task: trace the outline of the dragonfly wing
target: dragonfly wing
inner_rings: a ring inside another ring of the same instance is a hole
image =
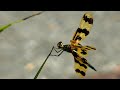
[[[74,63],[75,61],[74,66],[75,71],[77,74],[78,75],[81,77],[84,77],[86,74],[87,68],[88,68],[86,64],[82,62],[81,58],[79,57],[75,58],[77,57],[74,57]]]
[[[96,71],[96,69],[89,63],[88,63],[86,59],[80,56],[80,55],[77,51],[73,50],[72,54],[74,57],[74,63],[75,61],[74,66],[75,71],[80,77],[84,77],[86,74],[87,68],[89,67],[94,70]]]
[[[85,13],[82,18],[79,26],[74,35],[72,40],[70,41],[75,41],[73,42],[77,44],[81,42],[80,41],[86,38],[86,37],[89,33],[91,28],[92,28],[93,24],[93,17],[92,13]]]

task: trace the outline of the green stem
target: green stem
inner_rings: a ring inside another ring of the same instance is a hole
[[[54,48],[54,47],[53,45],[52,49],[47,57],[39,69],[34,78],[34,79],[38,79],[37,78],[41,71],[47,60],[51,54]]]
[[[44,11],[37,13],[30,16],[24,18],[20,20],[18,20],[9,24],[5,25],[0,27],[0,32],[1,32],[13,25],[17,23],[19,23],[28,19],[37,15],[39,15],[43,13]]]

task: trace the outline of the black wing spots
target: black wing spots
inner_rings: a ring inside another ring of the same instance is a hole
[[[92,48],[84,48],[87,50],[92,50],[90,49],[96,50]]]
[[[89,24],[93,24],[93,19],[91,18],[89,18],[89,22],[88,20]]]
[[[73,41],[77,33],[77,30],[73,38]],[[77,29],[78,30],[78,29]]]
[[[84,29],[83,28],[82,32],[83,34],[84,32],[86,37],[89,33],[90,32],[86,30],[88,29]]]
[[[90,48],[85,48],[86,50],[90,50]]]
[[[89,33],[90,32],[86,30],[88,29],[84,29],[78,28],[73,38],[73,41],[75,39],[76,41],[77,39],[81,40],[82,38],[79,36],[75,37],[77,36],[75,35],[78,33],[84,33],[86,37]],[[77,38],[76,39],[74,38],[76,37]]]
[[[73,52],[72,53],[74,57],[78,57],[78,54],[75,52],[76,51],[78,51],[74,49],[75,51],[71,51]]]
[[[85,46],[88,47],[86,49],[90,50],[91,49],[95,50],[97,49],[89,46]]]
[[[80,33],[83,32],[81,28],[78,28],[77,31],[78,32]]]
[[[86,34],[85,35],[86,37],[89,33],[90,32],[86,30],[88,29],[83,29],[79,28],[78,27],[77,32],[82,33]]]
[[[92,18],[88,18],[85,14],[83,17],[83,21],[84,19],[86,23],[87,21],[89,24],[93,24],[93,19]]]
[[[86,59],[85,58],[81,58],[83,63],[88,64]]]
[[[89,64],[85,58],[81,58],[83,62],[83,63],[87,64],[90,68],[96,71],[97,71],[93,66]]]
[[[87,69],[87,66],[83,64],[82,64],[74,58],[75,62],[79,64],[79,65],[85,67],[83,68]]]
[[[80,40],[83,39],[79,36],[77,36],[75,40]]]
[[[85,72],[78,70],[80,69],[75,69],[76,72],[82,74],[84,77],[86,75]]]
[[[84,50],[82,50],[81,54],[86,55],[88,53]]]

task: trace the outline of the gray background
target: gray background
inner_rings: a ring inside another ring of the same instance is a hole
[[[64,44],[69,44],[69,42],[72,38],[74,33],[78,27],[83,14],[88,11],[47,11],[42,14],[38,16],[36,16],[30,19],[12,26],[1,33],[0,34],[0,78],[3,79],[33,79],[39,68],[49,53],[53,45],[56,46],[56,45],[59,41],[63,41]],[[83,45],[90,45],[96,47],[97,51],[89,51],[89,53],[87,57],[86,58],[90,64],[91,63],[97,70],[97,73],[89,68],[87,72],[86,78],[94,79],[95,78],[120,78],[120,46],[119,48],[120,42],[120,12],[114,11],[90,11],[93,13],[94,19],[94,24],[89,35],[88,36],[85,40],[80,43]],[[72,55],[66,52],[65,52],[59,57],[49,57],[49,58],[41,72],[38,78],[41,79],[81,79],[76,74],[73,67],[74,66],[74,62],[73,57]],[[40,11],[0,11],[0,24],[1,26],[12,22],[25,17],[33,14],[38,12]]]

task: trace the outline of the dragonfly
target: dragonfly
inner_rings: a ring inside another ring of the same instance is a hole
[[[96,48],[92,46],[87,46],[89,45],[84,46],[81,44],[80,44],[82,40],[83,40],[88,36],[93,25],[93,14],[89,12],[86,12],[83,16],[80,22],[80,24],[73,36],[72,40],[70,40],[70,44],[68,44],[64,45],[62,41],[58,42],[57,47],[54,47],[53,50],[58,54],[56,55],[52,55],[52,54],[49,56],[59,56],[65,51],[72,54],[74,58],[74,67],[75,71],[77,74],[78,75],[81,77],[85,77],[86,76],[86,72],[88,69],[88,67],[94,70],[94,71],[98,71],[85,59],[85,55],[86,56],[88,55],[88,51],[91,50],[96,50]]]

